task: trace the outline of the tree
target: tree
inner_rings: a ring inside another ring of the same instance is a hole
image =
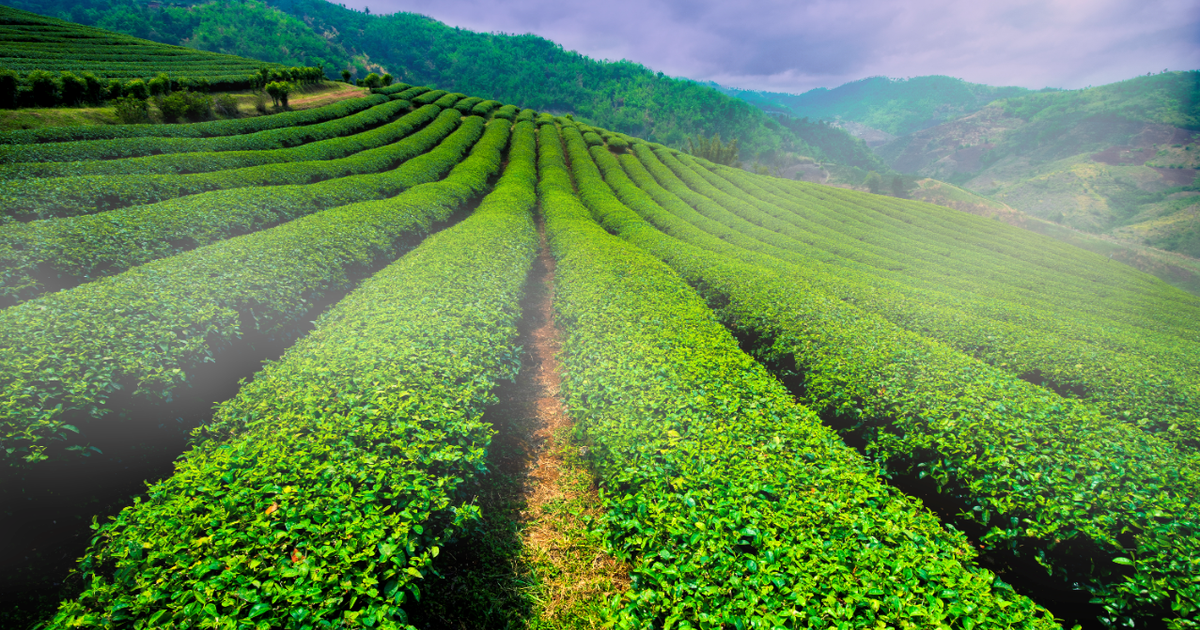
[[[370,88],[377,88],[381,86],[382,80],[380,76],[373,72],[368,74],[363,81],[363,86]]]
[[[152,96],[165,95],[171,91],[171,82],[169,77],[165,73],[161,73],[146,83],[147,88]]]
[[[874,194],[879,194],[883,186],[883,178],[875,171],[870,171],[867,175],[864,181],[864,185],[866,185],[869,191]]]
[[[341,72],[341,75],[344,83],[350,83],[351,71],[347,69],[343,69]]]
[[[901,177],[898,175],[893,177],[892,184],[892,188],[893,196],[900,198],[905,198],[906,196],[905,186]]]
[[[738,154],[738,139],[732,139],[727,145],[723,144],[719,133],[715,133],[711,140],[699,134],[688,138],[689,153],[694,156],[703,158],[715,163],[719,164],[736,166]]]
[[[76,106],[80,104],[86,95],[87,91],[87,84],[84,79],[70,72],[63,71],[60,78],[61,84],[61,101],[65,104],[71,106]]]
[[[385,73],[381,78],[383,86],[390,86],[393,82],[393,76],[389,73]]]
[[[7,69],[0,69],[0,108],[16,108],[17,104],[17,94],[19,81],[16,73]]]
[[[34,70],[27,75],[26,79],[30,87],[33,99],[35,105],[41,107],[53,107],[58,99],[59,83],[57,77],[47,71],[41,70]]]
[[[276,107],[282,106],[286,108],[288,105],[288,96],[292,90],[292,85],[287,82],[277,82],[268,83],[265,90],[271,97]]]

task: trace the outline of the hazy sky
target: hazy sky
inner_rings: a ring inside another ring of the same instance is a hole
[[[628,59],[673,76],[716,81],[727,86],[798,93],[815,87],[832,87],[869,76],[905,77],[940,74],[993,85],[1076,88],[1104,84],[1159,70],[1200,69],[1200,0],[914,0],[907,2],[876,0],[447,0],[351,0],[345,6],[381,13],[405,11],[428,15],[446,23],[476,31],[537,34],[595,59]]]

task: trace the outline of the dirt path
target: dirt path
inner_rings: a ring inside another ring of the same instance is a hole
[[[542,245],[527,282],[518,342],[523,347],[522,368],[515,382],[496,391],[500,401],[483,416],[496,428],[489,456],[489,472],[473,491],[485,518],[479,530],[444,548],[435,565],[444,578],[428,584],[418,609],[409,620],[420,628],[473,628],[588,629],[601,627],[605,599],[626,589],[628,570],[604,552],[598,540],[589,533],[586,520],[599,515],[596,487],[571,438],[571,423],[559,394],[560,385],[558,356],[563,336],[553,321],[554,263],[539,223]]]
[[[596,618],[588,611],[603,603],[605,597],[624,590],[628,583],[628,568],[601,550],[597,541],[588,537],[585,517],[599,516],[596,488],[581,459],[581,449],[571,441],[572,424],[560,395],[560,368],[557,356],[561,349],[562,335],[554,322],[553,311],[555,261],[548,251],[543,228],[540,224],[541,250],[534,267],[544,276],[532,310],[537,315],[526,318],[531,327],[526,354],[530,362],[528,396],[535,415],[531,439],[536,448],[525,486],[526,509],[521,513],[523,543],[529,564],[539,572],[543,589],[539,617],[553,627],[561,623],[566,627],[595,627]]]

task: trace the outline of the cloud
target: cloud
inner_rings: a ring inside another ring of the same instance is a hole
[[[403,11],[425,14],[452,25],[484,32],[534,33],[596,59],[628,59],[673,76],[715,81],[734,87],[800,92],[816,87],[832,87],[869,76],[907,77],[940,73],[986,84],[1076,88],[1118,81],[1149,72],[1200,68],[1200,4],[1190,0],[988,0],[981,2],[931,0],[905,3],[879,0],[725,0],[607,0],[598,3],[573,0],[517,0],[506,2],[474,0],[357,0],[346,4],[357,9],[369,5],[375,14]]]

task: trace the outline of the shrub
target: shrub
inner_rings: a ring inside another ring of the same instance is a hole
[[[41,107],[52,107],[56,104],[59,88],[59,83],[56,77],[49,72],[41,70],[34,70],[28,74],[26,80],[29,85],[34,105]]]
[[[340,72],[344,83],[350,83],[351,71],[344,69]]]
[[[206,120],[212,116],[212,101],[209,95],[185,91],[178,91],[165,96],[156,97],[156,103],[165,121],[174,122],[184,118],[194,121]]]
[[[377,74],[372,72],[361,82],[365,87],[372,88],[377,88],[382,86],[382,81],[381,77]]]
[[[609,148],[618,151],[622,151],[629,148],[629,142],[622,138],[615,135],[609,138],[608,144]]]
[[[146,83],[151,96],[165,95],[171,91],[171,82],[169,77],[165,73],[161,73]]]
[[[150,91],[146,83],[140,79],[134,79],[124,85],[123,90],[124,95],[143,100],[149,97]]]
[[[15,108],[17,104],[17,94],[19,81],[16,73],[7,69],[0,69],[0,107],[5,108]]]
[[[236,98],[228,93],[217,95],[214,99],[213,106],[216,113],[226,117],[233,118],[239,116],[238,103]]]
[[[80,77],[70,72],[63,71],[60,78],[61,86],[61,102],[66,105],[75,106],[80,104],[86,95],[87,89],[87,83]]]
[[[104,100],[114,100],[120,98],[122,94],[122,83],[116,79],[110,79],[105,87],[103,96]]]
[[[292,90],[293,86],[289,82],[283,81],[278,81],[267,84],[266,88],[266,93],[272,97],[275,107],[288,107],[288,96]]]
[[[135,124],[148,122],[149,118],[149,105],[147,100],[138,98],[131,96],[127,96],[115,99],[114,106],[116,116],[125,124]]]
[[[258,113],[263,114],[267,113],[266,97],[267,93],[263,90],[256,92],[255,108]]]
[[[383,86],[390,86],[393,81],[393,76],[389,73],[385,73],[381,78]]]
[[[79,76],[85,85],[84,97],[84,101],[90,104],[96,105],[103,101],[107,84],[101,79],[90,72],[84,72]]]

